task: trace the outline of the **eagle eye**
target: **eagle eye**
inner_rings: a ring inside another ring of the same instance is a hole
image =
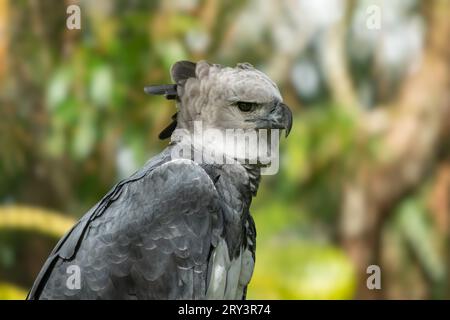
[[[237,102],[237,105],[240,111],[244,112],[248,112],[253,111],[256,107],[256,103],[248,102]]]

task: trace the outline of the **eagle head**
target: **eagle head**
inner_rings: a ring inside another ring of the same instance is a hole
[[[201,121],[204,129],[212,128],[221,130],[232,129],[254,130],[267,129],[284,129],[287,137],[292,127],[292,114],[288,106],[284,104],[278,88],[274,82],[266,75],[248,63],[240,63],[234,68],[213,64],[203,61],[196,63],[185,61],[179,61],[171,67],[171,76],[175,84],[169,85],[147,87],[145,91],[151,94],[163,94],[169,99],[177,99],[178,113],[173,118],[173,122],[160,135],[161,139],[169,138],[175,129],[194,130],[194,122]]]

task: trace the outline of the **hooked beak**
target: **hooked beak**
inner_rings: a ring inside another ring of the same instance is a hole
[[[271,111],[267,118],[262,119],[248,120],[256,123],[256,129],[285,129],[285,137],[289,136],[292,126],[292,112],[286,104],[282,103],[278,103],[276,107]]]

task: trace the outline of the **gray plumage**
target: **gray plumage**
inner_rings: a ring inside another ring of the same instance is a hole
[[[256,237],[255,225],[249,211],[252,198],[256,194],[260,178],[260,166],[244,164],[212,164],[196,163],[192,158],[172,159],[172,150],[182,142],[174,138],[166,149],[129,178],[120,182],[78,222],[66,236],[60,240],[45,263],[29,294],[28,299],[244,299],[254,266]],[[191,131],[193,121],[202,120],[208,127],[224,130],[228,128],[257,129],[284,128],[288,134],[292,123],[290,111],[283,103],[276,85],[265,75],[248,64],[240,64],[235,68],[226,68],[204,62],[194,63],[184,61],[176,63],[171,71],[175,84],[147,89],[150,94],[162,94],[177,101],[178,113],[173,117],[174,122],[161,133],[162,138],[169,137],[176,128]],[[69,266],[77,266],[80,270],[80,287],[75,289],[67,287]],[[237,106],[241,100],[258,105],[254,110],[242,112]]]

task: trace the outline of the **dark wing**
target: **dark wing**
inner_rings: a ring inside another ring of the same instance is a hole
[[[121,186],[120,191],[111,193],[108,202],[103,200],[81,220],[57,246],[45,264],[29,295],[30,299],[199,299],[205,297],[207,285],[207,266],[211,249],[216,246],[223,229],[222,224],[219,199],[212,181],[203,169],[189,160],[175,160],[163,164]],[[79,268],[80,284],[79,288],[69,285],[73,278],[71,266]]]

